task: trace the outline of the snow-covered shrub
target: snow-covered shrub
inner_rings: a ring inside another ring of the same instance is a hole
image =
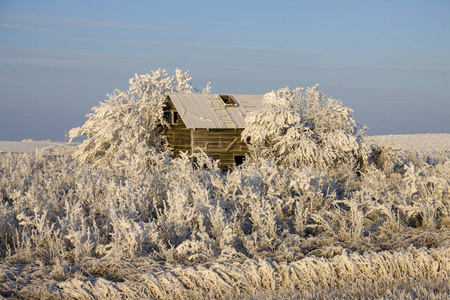
[[[161,133],[163,125],[168,126],[164,118],[165,97],[169,92],[186,93],[196,92],[190,83],[191,77],[188,72],[183,72],[177,68],[175,76],[169,76],[166,70],[159,69],[149,74],[137,75],[129,80],[130,86],[127,91],[116,90],[111,94],[107,95],[108,99],[99,106],[91,108],[94,112],[87,115],[88,119],[83,126],[73,129],[69,132],[71,139],[85,135],[87,136],[74,155],[83,161],[92,161],[99,165],[116,166],[126,164],[130,158],[136,153],[144,162],[146,158],[152,156],[152,151],[163,152],[166,148],[166,143]],[[208,85],[204,92],[210,91]]]
[[[8,252],[12,250],[12,244],[14,239],[15,231],[17,227],[17,221],[15,217],[15,213],[14,213],[12,204],[10,203],[11,199],[4,197],[7,195],[3,195],[2,191],[0,189],[0,199],[4,199],[0,203],[0,257],[5,256]]]
[[[349,165],[356,170],[361,169],[366,162],[368,153],[362,139],[363,129],[359,127],[351,116],[352,109],[342,106],[342,102],[332,98],[327,98],[316,86],[308,88],[304,92],[302,88],[291,89],[283,88],[265,95],[265,107],[260,111],[249,113],[246,118],[246,127],[242,134],[242,139],[248,143],[250,150],[255,152],[264,157],[275,160],[282,165],[296,167],[311,166],[321,169],[339,168],[343,165]]]
[[[379,168],[376,163],[369,164],[360,175],[346,176],[347,168],[339,178],[327,170],[318,171],[313,165],[300,168],[288,167],[263,157],[247,161],[238,168],[225,172],[220,171],[217,162],[202,153],[196,154],[196,165],[187,154],[173,160],[166,152],[151,151],[148,157],[150,164],[146,167],[138,156],[131,157],[127,168],[103,168],[68,157],[45,157],[33,154],[0,154],[0,291],[19,297],[93,297],[104,298],[114,295],[132,295],[137,298],[190,298],[241,298],[259,291],[295,291],[302,287],[306,291],[339,288],[355,283],[374,282],[441,280],[447,285],[450,272],[450,163],[448,153],[416,155],[402,151],[385,152]]]

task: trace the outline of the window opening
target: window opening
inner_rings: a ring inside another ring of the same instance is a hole
[[[232,96],[230,95],[219,95],[219,96],[226,106],[227,105],[236,105],[236,103]]]
[[[177,111],[173,111],[172,114],[172,123],[174,124],[178,124],[178,122],[179,116]]]

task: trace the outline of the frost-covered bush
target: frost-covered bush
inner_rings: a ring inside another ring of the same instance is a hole
[[[377,168],[383,172],[388,176],[389,176],[396,171],[398,171],[401,166],[405,164],[405,151],[391,144],[385,143],[381,145],[372,145],[369,159]]]
[[[313,87],[303,97],[300,91],[281,90],[266,97],[272,110],[253,115],[254,123],[246,133],[261,150],[262,154],[227,172],[221,171],[217,162],[201,152],[192,157],[182,153],[176,160],[156,144],[146,144],[145,148],[126,148],[114,153],[106,149],[95,164],[83,163],[96,153],[82,147],[78,154],[83,160],[72,159],[69,155],[53,156],[34,154],[0,154],[0,296],[23,298],[121,298],[124,294],[131,298],[243,298],[260,292],[295,293],[301,288],[303,295],[327,295],[324,291],[337,290],[336,295],[358,295],[388,298],[393,295],[375,287],[402,284],[412,291],[432,280],[437,288],[450,285],[450,152],[422,153],[402,150],[386,145],[373,146],[369,155],[346,108],[334,100],[325,99]],[[262,135],[256,135],[258,126],[269,126],[269,120],[278,116],[279,120]],[[151,88],[140,88],[132,92],[144,97]],[[117,141],[116,149],[139,141]],[[127,167],[103,168],[101,164],[123,164]],[[343,140],[326,146],[333,135]],[[363,164],[365,170],[356,176],[354,170]],[[105,117],[104,131],[114,122]],[[341,290],[350,285],[356,288],[346,294]],[[146,124],[159,124],[157,118]],[[115,104],[113,111],[123,104]]]
[[[91,108],[94,112],[87,115],[88,119],[83,126],[70,130],[71,139],[84,135],[87,137],[79,147],[75,154],[80,160],[94,162],[99,165],[119,165],[128,164],[131,157],[135,154],[143,160],[152,155],[152,151],[163,152],[166,148],[166,143],[161,133],[164,125],[168,125],[163,117],[164,113],[165,98],[170,92],[185,93],[191,93],[196,90],[190,84],[191,77],[188,72],[183,72],[177,68],[175,76],[169,76],[166,70],[159,69],[149,74],[137,75],[129,80],[130,86],[127,91],[116,90],[111,94],[107,95],[108,99],[99,106]],[[208,85],[204,92],[210,91]]]
[[[356,170],[360,169],[366,164],[368,153],[362,139],[363,129],[359,127],[351,116],[352,110],[343,106],[341,102],[332,98],[327,98],[316,86],[305,89],[297,88],[293,90],[285,88],[269,93],[265,95],[265,107],[260,111],[249,113],[246,118],[246,127],[242,134],[242,139],[248,143],[250,150],[263,157],[275,160],[282,165],[295,167],[312,166],[319,169],[341,168],[344,164]]]
[[[263,290],[277,291],[283,288],[337,288],[359,279],[380,280],[439,279],[448,282],[450,271],[450,162],[448,153],[428,155],[386,151],[379,164],[370,164],[360,176],[336,177],[312,167],[286,167],[270,159],[259,157],[225,173],[220,170],[217,163],[202,153],[197,154],[197,164],[193,165],[187,154],[173,160],[167,153],[151,152],[151,167],[144,167],[136,156],[131,159],[129,168],[110,169],[82,163],[69,157],[51,157],[32,154],[0,154],[0,291],[8,291],[22,297],[77,297],[82,292],[87,298],[125,293],[137,297],[169,298],[176,293],[177,297],[238,297]],[[388,161],[397,157],[393,169]]]

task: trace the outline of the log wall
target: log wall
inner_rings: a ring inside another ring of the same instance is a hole
[[[241,134],[244,129],[188,129],[182,119],[178,118],[177,123],[173,123],[173,112],[176,111],[172,103],[168,103],[165,112],[165,119],[171,124],[171,128],[167,128],[165,132],[170,149],[174,158],[179,157],[180,152],[188,152],[188,154],[197,153],[202,150],[209,156],[216,160],[220,160],[220,168],[227,170],[229,166],[233,166],[236,162],[235,157],[246,157],[248,153],[248,148],[245,142],[241,141]]]
[[[171,124],[171,128],[166,128],[165,132],[169,146],[169,148],[172,152],[172,155],[174,158],[179,157],[180,152],[187,152],[191,155],[191,129],[186,128],[185,124],[181,118],[178,118],[177,123],[173,125],[173,112],[175,111],[174,107],[169,105],[165,111],[165,117],[167,121]]]
[[[236,156],[246,156],[248,153],[248,148],[245,142],[241,141],[241,135],[242,129],[192,129],[191,134],[191,148],[194,153],[199,152],[203,150],[206,154],[214,159],[220,160],[220,166],[222,169],[226,169],[234,164]]]

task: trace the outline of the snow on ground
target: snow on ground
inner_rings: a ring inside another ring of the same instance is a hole
[[[61,148],[72,147],[78,145],[75,143],[65,143],[61,142],[41,141],[34,141],[26,140],[21,142],[15,141],[0,141],[0,152],[34,152],[37,150],[41,150],[48,147],[56,147]]]
[[[378,144],[388,142],[393,144],[401,148],[409,149],[413,149],[421,151],[450,150],[450,134],[414,134],[412,135],[390,135],[368,136],[365,139],[370,143],[376,143]],[[0,141],[0,152],[34,152],[50,146],[59,147],[65,147],[78,145],[73,143],[71,144],[61,142],[39,141],[34,141],[26,140],[21,142],[13,141]]]
[[[410,150],[427,151],[431,151],[450,150],[450,134],[406,134],[404,135],[391,135],[369,136],[366,137],[367,142],[370,143],[382,144],[385,142],[391,143],[398,147]]]

